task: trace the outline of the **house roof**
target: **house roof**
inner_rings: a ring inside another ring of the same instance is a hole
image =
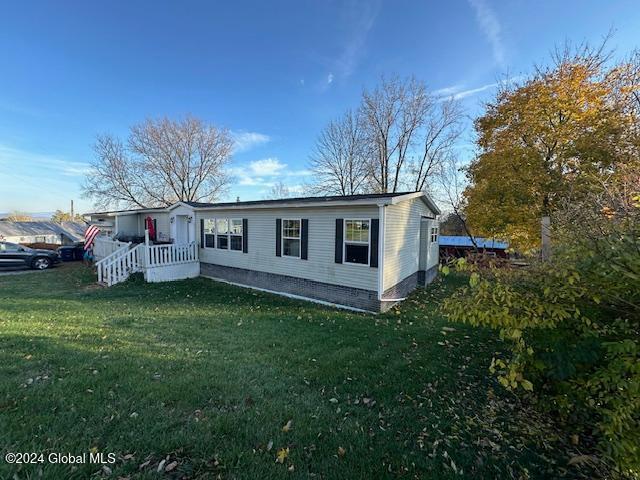
[[[307,204],[310,203],[321,203],[344,202],[364,200],[370,200],[389,199],[411,194],[417,192],[398,192],[394,193],[389,193],[369,194],[325,196],[301,197],[287,198],[268,200],[242,201],[238,202],[217,202],[213,203],[193,202],[181,202],[195,208],[222,207],[249,206],[260,206],[279,205],[297,203]]]
[[[0,221],[0,236],[9,237],[21,236],[50,235],[54,234],[57,235],[62,234],[74,241],[81,241],[84,237],[84,228],[81,224],[74,222],[66,222],[66,227],[57,223],[48,221],[36,221],[22,222]]]
[[[84,237],[87,227],[86,223],[67,221],[69,222],[63,222],[59,225],[73,238],[73,240],[77,242],[84,241]]]
[[[439,246],[464,247],[473,247],[473,244],[471,240],[468,236],[450,236],[440,235],[439,240]],[[507,249],[509,245],[508,242],[501,241],[494,239],[489,239],[481,237],[474,237],[478,248],[493,249]]]
[[[122,213],[123,214],[142,213],[158,211],[165,211],[168,207],[149,207],[151,208],[146,208],[128,209],[107,211],[95,212],[89,212],[83,215],[107,215],[118,214]]]
[[[397,192],[393,193],[366,194],[341,196],[321,196],[286,198],[280,199],[209,203],[205,202],[186,202],[182,201],[166,208],[139,209],[104,212],[97,212],[92,214],[120,214],[143,213],[150,211],[163,211],[170,210],[179,205],[185,205],[195,209],[265,208],[311,206],[340,205],[350,205],[354,204],[367,205],[380,205],[397,203],[399,201],[420,197],[434,213],[441,214],[440,210],[430,197],[422,192]]]

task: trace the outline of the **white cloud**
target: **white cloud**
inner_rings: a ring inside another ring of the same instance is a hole
[[[333,73],[329,73],[327,77],[327,84],[331,84],[333,82],[334,78],[334,77]]]
[[[455,94],[455,93],[459,91],[462,87],[461,85],[454,85],[450,86],[438,89],[432,92],[433,94],[434,95],[439,97],[442,96],[448,97]]]
[[[289,178],[294,178],[307,176],[311,173],[306,170],[293,170],[289,169],[288,165],[275,158],[266,158],[253,161],[246,164],[236,166],[231,168],[231,173],[237,183],[242,186],[251,186],[270,187],[279,181]]]
[[[355,70],[359,61],[363,54],[365,48],[365,44],[370,31],[374,25],[380,9],[380,1],[369,1],[351,3],[351,8],[346,10],[346,17],[345,22],[349,25],[347,29],[350,33],[343,50],[340,56],[336,59],[334,67],[337,71],[340,77],[346,78],[350,76]]]
[[[249,164],[249,169],[251,173],[257,176],[265,176],[278,175],[280,171],[286,168],[286,164],[282,163],[276,158],[267,158],[263,159],[254,161]]]
[[[503,80],[483,85],[478,87],[468,88],[464,88],[464,85],[455,85],[449,86],[435,90],[431,93],[442,100],[453,98],[457,100],[469,97],[481,92],[503,85],[507,85],[516,83],[527,77],[519,74],[518,76],[510,77]]]
[[[82,178],[90,167],[88,163],[72,161],[52,155],[36,153],[29,151],[0,144],[0,207],[0,211],[10,211],[14,210],[40,212],[47,210],[52,211],[56,209],[68,209],[69,200],[74,199],[79,212],[88,209],[89,203],[81,199],[80,185]]]
[[[268,135],[260,133],[255,132],[237,131],[232,131],[231,134],[235,142],[234,151],[237,152],[242,152],[247,151],[257,146],[262,145],[269,142],[271,139]]]
[[[505,51],[501,35],[501,26],[495,13],[484,0],[468,0],[470,4],[475,11],[477,20],[483,33],[491,45],[493,57],[497,64],[503,65],[505,60]]]
[[[42,170],[49,171],[57,175],[61,175],[73,177],[81,177],[87,174],[90,168],[90,164],[83,162],[76,162],[67,160],[54,156],[39,154],[10,147],[0,144],[0,166],[9,169],[15,173],[16,166],[29,168],[32,167]]]
[[[460,99],[465,98],[498,86],[498,83],[493,83],[474,88],[459,91],[453,94],[453,99]]]

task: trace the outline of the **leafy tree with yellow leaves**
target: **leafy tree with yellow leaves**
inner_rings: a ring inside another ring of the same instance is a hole
[[[584,198],[600,176],[610,173],[613,165],[638,156],[637,128],[638,124],[637,109],[632,108],[634,87],[631,62],[607,68],[609,58],[602,51],[584,47],[573,54],[568,48],[555,54],[552,66],[539,70],[527,80],[519,84],[503,84],[493,102],[488,104],[485,113],[475,123],[479,155],[468,168],[469,186],[466,191],[468,221],[478,234],[509,238],[512,244],[525,250],[537,247],[539,240],[540,218],[551,214],[566,200]]]

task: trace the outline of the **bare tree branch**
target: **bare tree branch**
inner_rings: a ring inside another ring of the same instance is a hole
[[[233,141],[228,131],[205,123],[194,117],[188,116],[182,120],[176,121],[168,119],[148,120],[131,128],[126,144],[109,135],[99,136],[94,147],[96,158],[83,186],[83,196],[93,199],[97,208],[122,207],[145,207],[166,206],[179,201],[212,201],[219,197],[230,181],[225,169],[231,155]]]

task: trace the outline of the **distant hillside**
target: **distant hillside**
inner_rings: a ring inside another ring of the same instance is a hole
[[[54,212],[20,212],[30,216],[35,219],[50,219]],[[0,218],[5,218],[13,212],[0,212]]]

